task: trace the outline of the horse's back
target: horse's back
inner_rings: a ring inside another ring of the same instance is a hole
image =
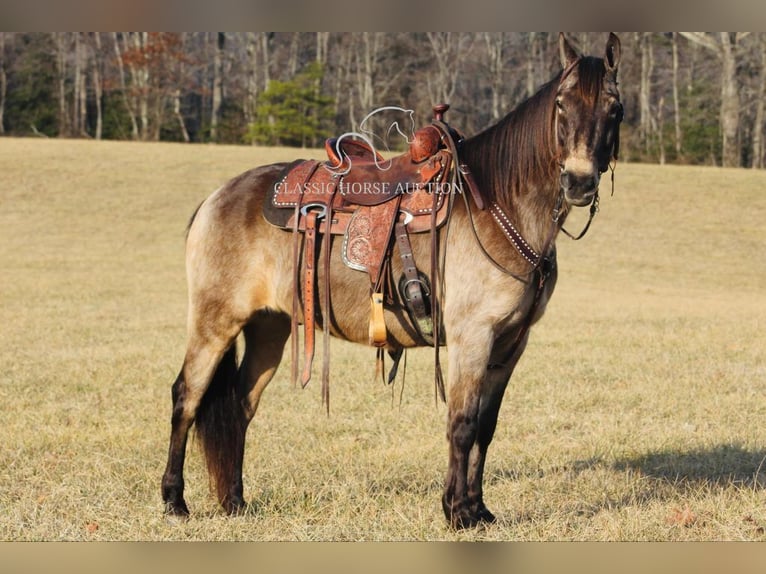
[[[254,225],[257,220],[257,216],[261,215],[264,198],[267,192],[273,185],[278,175],[287,164],[280,163],[257,167],[246,171],[231,179],[205,199],[195,214],[190,225],[190,233],[197,224],[201,216],[205,217],[206,231],[211,231],[210,227],[221,224],[228,227],[234,224],[240,224],[244,228]]]

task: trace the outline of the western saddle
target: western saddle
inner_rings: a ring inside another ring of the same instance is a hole
[[[448,104],[435,105],[433,123],[416,131],[407,151],[387,161],[365,141],[341,137],[326,140],[327,161],[299,160],[289,165],[266,199],[263,216],[272,224],[293,232],[294,287],[292,339],[293,345],[293,381],[298,379],[297,356],[298,352],[297,331],[300,290],[303,294],[304,338],[304,360],[301,382],[304,387],[310,380],[314,349],[315,322],[318,318],[326,331],[329,324],[329,273],[332,236],[342,236],[341,257],[346,266],[369,274],[371,299],[369,343],[378,348],[379,367],[382,367],[382,348],[388,345],[383,311],[384,301],[394,301],[386,275],[395,242],[403,264],[403,276],[399,284],[399,295],[406,306],[413,325],[425,343],[435,346],[437,388],[444,397],[437,351],[440,344],[437,294],[439,266],[437,230],[448,221],[455,192],[461,192],[464,181],[479,210],[485,207],[467,166],[459,164],[457,152],[462,136],[443,121]],[[409,233],[431,233],[432,246],[430,279],[416,267],[409,238]],[[318,249],[321,239],[325,286],[320,316],[316,305]],[[325,350],[322,389],[323,398],[329,409],[329,336],[324,336]],[[390,352],[395,361],[389,380],[394,378],[401,349]]]

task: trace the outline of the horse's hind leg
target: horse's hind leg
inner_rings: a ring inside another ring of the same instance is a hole
[[[180,516],[188,516],[189,512],[183,496],[184,485],[183,470],[189,430],[194,420],[203,397],[215,374],[222,376],[236,372],[236,358],[234,348],[229,348],[236,335],[236,330],[228,336],[205,340],[201,337],[191,337],[188,345],[183,367],[172,387],[172,396],[173,408],[171,420],[171,433],[167,464],[162,480],[162,494],[166,514]]]
[[[241,418],[238,424],[230,425],[231,433],[238,433],[228,441],[228,445],[221,445],[214,465],[208,464],[220,504],[230,513],[234,513],[244,507],[242,473],[246,430],[256,412],[262,393],[273,377],[281,361],[285,344],[290,334],[290,319],[288,315],[264,310],[257,312],[243,330],[245,338],[245,351],[240,370],[237,393],[240,408],[234,415]]]

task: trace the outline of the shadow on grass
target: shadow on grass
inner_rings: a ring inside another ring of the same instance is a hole
[[[598,457],[576,460],[560,466],[505,472],[493,475],[496,480],[543,479],[556,475],[567,477],[565,481],[593,473],[593,477],[586,480],[600,480],[599,472],[622,473],[627,475],[633,487],[608,494],[600,491],[592,496],[582,494],[559,502],[555,508],[544,505],[521,512],[502,513],[498,516],[500,523],[512,524],[531,523],[552,516],[554,512],[589,518],[603,511],[634,506],[643,506],[655,501],[672,500],[689,495],[698,497],[701,492],[723,491],[729,489],[766,489],[766,449],[750,449],[734,444],[723,444],[707,448],[662,450],[614,460]],[[763,530],[758,524],[757,538],[762,539]],[[561,496],[560,488],[551,496]]]
[[[670,484],[677,484],[681,483],[725,487],[734,484],[751,486],[756,483],[766,488],[766,449],[751,450],[735,444],[725,444],[712,447],[689,450],[678,449],[657,451],[609,461],[604,457],[598,456],[549,467],[529,467],[509,469],[494,473],[489,480],[513,480],[541,478],[557,474],[569,473],[575,476],[601,469],[605,469],[620,472],[634,472],[645,478],[653,479]]]
[[[724,487],[734,484],[749,487],[766,484],[766,449],[750,450],[739,445],[725,444],[711,447],[691,450],[664,450],[618,460],[611,465],[616,471],[626,471],[630,470],[640,472],[643,476],[663,480],[672,483],[689,483],[693,485]]]

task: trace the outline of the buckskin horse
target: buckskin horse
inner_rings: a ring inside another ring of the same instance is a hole
[[[188,433],[194,422],[218,500],[229,514],[244,508],[242,470],[246,430],[257,409],[262,393],[276,372],[291,332],[295,351],[298,324],[315,324],[339,338],[366,344],[374,341],[395,356],[403,348],[448,346],[447,391],[449,458],[441,505],[452,528],[465,528],[496,520],[484,503],[482,486],[485,460],[506,386],[526,346],[530,327],[542,316],[557,278],[555,241],[572,207],[590,207],[591,218],[596,211],[600,178],[617,158],[622,110],[616,77],[621,51],[618,37],[610,33],[603,58],[580,56],[561,33],[558,44],[563,70],[495,125],[470,138],[460,138],[443,123],[444,105],[437,115],[438,148],[421,155],[414,147],[398,165],[404,181],[421,185],[447,164],[459,189],[469,188],[471,193],[451,193],[447,205],[424,209],[431,221],[430,233],[407,233],[416,223],[404,207],[410,199],[401,194],[349,197],[308,204],[299,198],[283,212],[294,235],[264,221],[264,212],[279,202],[273,192],[297,170],[304,174],[297,181],[307,184],[319,168],[327,182],[327,169],[305,163],[265,165],[238,175],[208,197],[194,214],[187,233],[188,339],[183,366],[172,388],[172,417],[168,460],[161,484],[166,514],[185,518],[190,513],[183,496],[183,471]],[[374,239],[384,246],[363,253],[385,253],[385,258],[363,274],[342,261],[354,251],[343,251],[351,227],[359,227],[357,208],[361,202],[372,220],[376,237],[361,236],[362,247]],[[352,161],[343,178],[356,174],[356,183],[373,173],[368,166],[383,160],[366,146],[348,143],[329,150],[337,162]],[[421,297],[420,312],[430,306],[431,331],[427,334],[407,303],[410,295]],[[411,261],[431,261],[431,276],[415,269]],[[371,303],[375,319],[370,323],[370,293],[377,288],[383,295]],[[241,332],[246,343],[240,360],[234,347]],[[374,217],[383,217],[386,233],[375,231]],[[412,250],[400,259],[390,256],[395,248]],[[344,242],[332,234],[343,219]],[[389,287],[402,277],[406,292]],[[388,172],[379,168],[376,177],[384,183]],[[438,213],[446,215],[447,225],[435,221]],[[399,244],[400,231],[406,236],[406,245]],[[352,159],[368,167],[355,169]],[[373,322],[384,331],[373,333]]]

